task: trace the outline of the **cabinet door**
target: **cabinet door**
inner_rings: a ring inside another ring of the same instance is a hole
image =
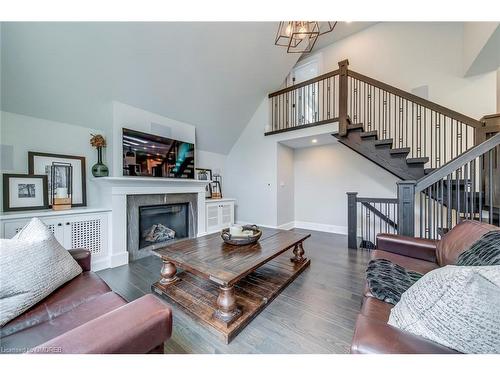
[[[60,244],[64,246],[63,231],[63,226],[62,219],[58,218],[41,218],[42,222],[46,225],[53,234]],[[4,223],[4,234],[5,238],[11,238],[15,236],[31,219],[22,219],[18,220],[9,221]]]
[[[215,231],[219,229],[219,205],[217,204],[208,204],[206,207],[206,222],[207,232]]]
[[[225,203],[220,205],[220,223],[221,227],[227,227],[233,224],[234,224],[234,204],[231,202],[227,203]]]
[[[107,251],[107,243],[106,239],[107,227],[107,216],[101,214],[95,215],[75,216],[67,219],[64,224],[64,238],[65,246],[72,249],[83,248],[90,251],[94,259],[106,255]]]

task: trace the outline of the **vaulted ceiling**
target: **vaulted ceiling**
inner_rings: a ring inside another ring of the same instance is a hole
[[[278,88],[300,55],[288,54],[283,49],[273,45],[277,23],[166,22],[154,23],[48,23],[2,23],[1,34],[2,44],[1,63],[1,110],[57,121],[106,130],[111,125],[111,102],[115,100],[197,126],[197,144],[200,149],[222,153],[228,152],[253,114],[265,94]]]

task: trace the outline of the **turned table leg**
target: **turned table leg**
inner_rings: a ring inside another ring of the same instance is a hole
[[[235,319],[241,314],[241,310],[237,308],[235,295],[234,286],[219,286],[219,294],[217,300],[217,309],[214,313],[214,317],[219,320],[227,324],[231,323]]]
[[[160,273],[162,277],[160,280],[160,284],[163,285],[168,285],[173,283],[178,280],[177,275],[176,277],[177,270],[176,266],[173,263],[166,260],[163,260],[163,265],[161,269]]]
[[[296,244],[293,251],[294,257],[291,258],[291,261],[294,262],[302,262],[306,260],[307,258],[304,257],[304,251],[303,244],[301,241],[300,243]]]

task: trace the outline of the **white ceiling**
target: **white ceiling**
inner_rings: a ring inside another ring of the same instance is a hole
[[[297,149],[311,147],[320,146],[337,143],[337,139],[333,136],[330,130],[329,132],[296,138],[292,139],[285,140],[278,142],[280,143],[294,149]]]
[[[263,22],[243,23],[204,22],[110,23],[1,23],[1,85],[1,110],[57,121],[105,130],[111,126],[112,107],[111,102],[115,100],[174,119],[195,125],[197,129],[197,148],[213,152],[227,153],[243,130],[264,96],[278,88],[299,57],[295,54],[287,54],[283,48],[273,45],[278,23]],[[339,23],[333,32],[322,36],[315,47],[317,49],[369,26],[374,23]]]
[[[115,100],[197,126],[197,145],[200,149],[222,153],[227,153],[251,117],[264,96],[279,87],[297,59],[297,55],[287,54],[273,44],[277,23],[197,23],[164,22],[160,23],[2,23],[2,110],[105,130],[111,123],[111,101]]]

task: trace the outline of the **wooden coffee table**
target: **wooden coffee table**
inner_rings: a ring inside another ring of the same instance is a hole
[[[228,343],[271,301],[310,264],[310,260],[304,257],[303,241],[311,235],[275,229],[264,228],[260,241],[252,245],[238,246],[225,244],[218,233],[178,242],[155,251],[156,255],[162,258],[163,263],[160,280],[152,285],[153,292],[165,297],[183,309],[205,326],[214,330]]]

